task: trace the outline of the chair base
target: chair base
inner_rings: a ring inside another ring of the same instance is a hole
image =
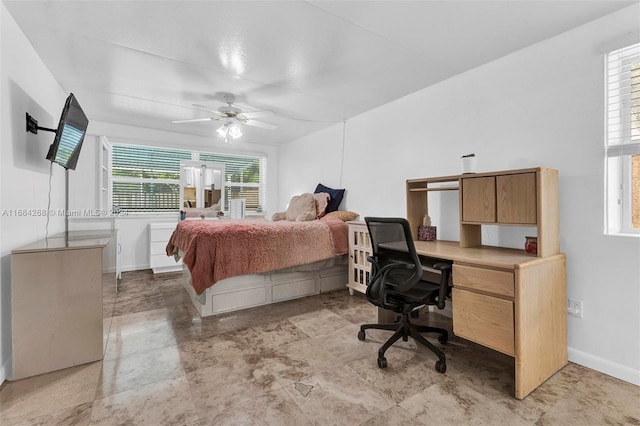
[[[366,324],[361,326],[358,335],[358,339],[362,341],[366,339],[365,330],[370,329],[375,329],[386,330],[395,332],[383,345],[378,352],[378,365],[381,369],[387,367],[387,361],[385,357],[385,353],[395,342],[401,338],[406,342],[410,336],[418,343],[426,347],[436,354],[439,358],[435,365],[435,369],[442,374],[446,371],[446,358],[443,352],[441,351],[419,333],[430,332],[439,334],[438,340],[441,344],[445,344],[448,340],[448,331],[441,328],[412,324],[409,320],[410,313],[401,313],[400,322],[380,324]]]

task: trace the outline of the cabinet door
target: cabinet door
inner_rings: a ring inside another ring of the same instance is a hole
[[[491,176],[490,177],[470,178],[462,178],[462,221],[467,222],[496,223],[496,196],[495,177]]]
[[[497,206],[497,219],[498,223],[518,224],[536,224],[537,220],[536,183],[536,172],[528,173],[498,176],[496,178]]]
[[[349,279],[348,288],[364,293],[366,292],[366,288],[369,278],[371,266],[367,258],[372,252],[369,234],[366,225],[360,224],[349,224],[349,247],[350,251],[349,258]]]

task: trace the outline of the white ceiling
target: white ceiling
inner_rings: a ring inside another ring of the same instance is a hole
[[[147,1],[2,1],[64,90],[74,93],[90,119],[215,137],[220,121],[176,124],[170,121],[206,117],[212,115],[192,105],[204,105],[214,109],[223,105],[223,93],[233,93],[238,97],[236,104],[245,111],[267,110],[272,112],[259,119],[279,125],[275,131],[244,126],[243,141],[275,145],[285,143],[351,117],[629,5],[638,1],[481,1]]]

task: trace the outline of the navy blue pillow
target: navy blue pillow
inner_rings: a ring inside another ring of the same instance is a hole
[[[328,203],[327,207],[325,211],[325,214],[330,212],[337,211],[340,204],[342,200],[344,195],[345,189],[335,189],[327,187],[319,183],[315,189],[314,193],[320,193],[324,192],[330,194],[330,199]]]

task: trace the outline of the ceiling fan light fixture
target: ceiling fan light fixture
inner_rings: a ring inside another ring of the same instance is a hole
[[[229,127],[228,132],[231,137],[235,139],[241,137],[242,135],[242,133],[240,127],[234,124],[231,124]]]
[[[228,129],[226,126],[226,124],[224,124],[219,128],[217,129],[217,133],[221,136],[225,138],[227,137]]]
[[[242,132],[239,126],[230,119],[228,119],[218,130],[217,128],[217,133],[221,135],[225,139],[225,143],[229,143],[229,137],[234,139],[238,138],[242,136]]]

